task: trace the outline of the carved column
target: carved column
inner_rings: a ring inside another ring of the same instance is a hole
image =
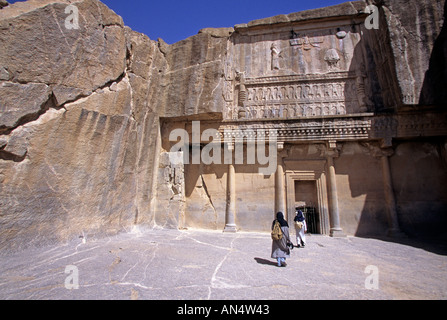
[[[330,150],[328,150],[327,154],[328,176],[328,183],[330,214],[330,237],[346,237],[340,225],[340,220],[338,202],[338,194],[336,182],[336,175],[334,163],[334,157],[338,157],[338,150],[334,149],[336,148],[335,142],[330,142],[329,145]]]
[[[277,212],[281,212],[283,213],[285,218],[287,218],[286,202],[285,185],[285,178],[283,164],[278,162],[276,174],[275,193],[275,217]]]
[[[235,223],[236,207],[236,187],[235,168],[233,164],[228,164],[227,183],[227,191],[226,198],[227,196],[226,207],[226,211],[225,220],[226,224],[223,232],[237,232],[237,227]]]
[[[397,213],[396,203],[390,165],[389,162],[389,157],[395,152],[390,148],[382,149],[381,157],[382,169],[383,183],[385,199],[387,207],[387,216],[389,228],[387,232],[388,236],[402,236],[403,234],[400,229]]]
[[[405,234],[401,232],[398,220],[397,209],[392,178],[391,168],[390,166],[389,159],[394,153],[392,146],[392,137],[389,136],[381,141],[380,145],[376,143],[365,143],[363,144],[369,151],[373,157],[380,160],[382,168],[382,174],[383,186],[386,208],[386,216],[388,224],[388,229],[387,234],[392,237],[405,236]]]
[[[278,153],[277,166],[275,177],[275,218],[277,212],[282,212],[286,221],[288,217],[287,208],[286,198],[285,181],[285,176],[284,172],[283,159],[284,155]],[[282,151],[284,147],[284,143],[278,143],[278,151]]]

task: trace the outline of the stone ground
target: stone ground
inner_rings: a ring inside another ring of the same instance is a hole
[[[68,244],[36,249],[29,249],[18,253],[0,256],[0,299],[65,300],[110,300],[146,299],[153,300],[210,300],[349,299],[447,299],[447,251],[445,246],[425,248],[381,240],[351,237],[337,238],[313,235],[308,237],[307,248],[293,250],[287,268],[278,268],[270,256],[271,242],[269,233],[247,233],[225,234],[215,231],[184,230],[159,230],[155,229],[122,234],[110,238],[73,242]],[[370,273],[365,273],[366,266],[376,266],[378,271],[378,290],[370,290],[365,287],[365,282]],[[74,266],[78,269],[79,289],[68,290],[64,284],[72,285],[75,274],[66,266]]]

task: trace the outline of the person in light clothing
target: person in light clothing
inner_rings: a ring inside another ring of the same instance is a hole
[[[306,238],[305,234],[307,231],[307,226],[305,218],[303,212],[298,208],[296,208],[296,217],[294,218],[294,222],[296,231],[297,247],[301,247],[300,246],[304,247],[306,244]]]

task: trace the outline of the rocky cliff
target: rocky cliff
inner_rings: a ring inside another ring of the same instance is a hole
[[[156,225],[150,208],[154,198],[154,175],[159,153],[159,117],[219,112],[221,108],[216,97],[221,93],[221,67],[225,52],[226,41],[203,33],[169,47],[162,41],[154,41],[125,27],[121,18],[99,1],[93,0],[78,1],[74,3],[79,13],[79,28],[67,29],[64,24],[68,16],[65,9],[73,1],[45,1],[32,0],[7,6],[0,11],[0,171],[0,250],[16,250],[29,245],[37,245],[91,234],[102,235],[130,229],[136,224]]]
[[[386,0],[382,1],[367,1],[371,3],[379,3],[382,25],[388,34],[391,51],[390,55],[393,59],[398,82],[398,89],[402,103],[406,105],[446,105],[446,98],[445,85],[447,81],[447,69],[445,63],[447,59],[447,27],[445,21],[446,13],[446,2],[442,0],[425,0],[415,1],[393,0]]]

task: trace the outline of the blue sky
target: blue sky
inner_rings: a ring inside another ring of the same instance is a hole
[[[318,8],[346,2],[345,0],[220,0],[101,0],[123,18],[125,24],[134,30],[145,34],[155,41],[159,37],[170,44],[182,40],[190,36],[197,34],[200,29],[208,27],[232,27],[236,24],[243,23],[258,19],[310,9]],[[11,0],[10,4],[17,1]]]

